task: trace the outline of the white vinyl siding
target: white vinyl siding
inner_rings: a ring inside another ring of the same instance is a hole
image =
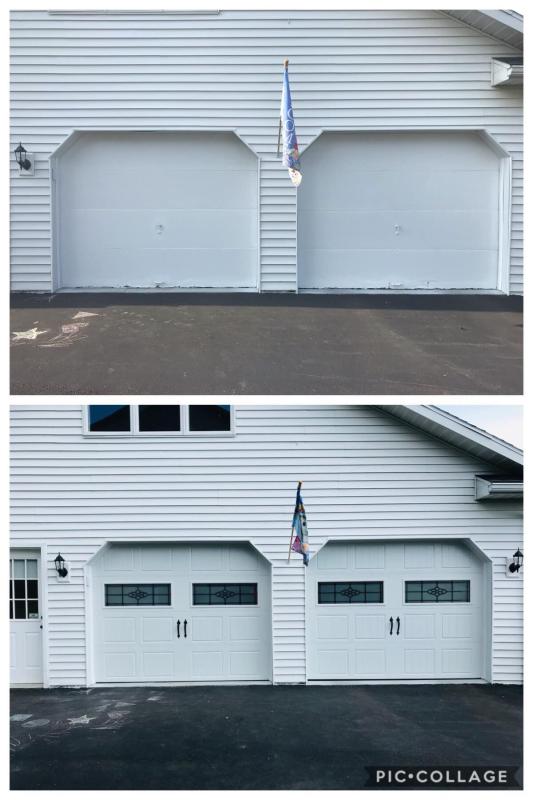
[[[290,525],[297,481],[302,479],[312,555],[329,539],[471,539],[493,563],[493,681],[520,682],[522,674],[522,580],[505,577],[506,560],[523,540],[520,502],[480,503],[474,500],[475,475],[502,471],[439,441],[377,409],[364,406],[235,407],[235,438],[170,439],[166,437],[94,438],[83,436],[83,409],[78,406],[21,406],[13,408],[13,468],[12,546],[29,547],[46,542],[43,558],[48,568],[48,664],[50,685],[78,685],[86,682],[84,566],[105,541],[250,541],[272,564],[274,682],[305,682],[305,576],[301,558],[294,554],[287,564]],[[57,583],[53,563],[59,549],[69,564],[71,583]]]
[[[518,54],[517,50],[439,11],[423,10],[264,10],[258,11],[226,11],[211,14],[83,13],[12,12],[13,116],[12,145],[21,141],[36,158],[35,176],[20,177],[12,156],[12,253],[14,290],[52,290],[51,270],[49,157],[74,130],[234,130],[261,157],[260,204],[260,290],[295,291],[297,287],[296,252],[296,193],[276,155],[277,134],[283,58],[290,57],[291,84],[300,149],[304,149],[322,130],[485,129],[512,157],[511,292],[522,292],[522,103],[520,87],[491,88],[491,57]],[[341,171],[342,165],[332,164],[331,169]]]

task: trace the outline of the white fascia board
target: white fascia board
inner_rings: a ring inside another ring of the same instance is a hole
[[[494,10],[480,10],[480,13],[491,19],[516,31],[523,34],[523,16],[515,12],[511,12],[504,10],[492,9]]]
[[[431,406],[410,406],[380,405],[379,408],[425,431],[442,439],[452,445],[473,453],[481,459],[500,464],[507,462],[509,466],[523,466],[523,451],[512,445],[441,409]]]

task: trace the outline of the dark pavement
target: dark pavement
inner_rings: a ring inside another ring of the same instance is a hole
[[[308,295],[204,294],[62,294],[53,295],[17,294],[12,297],[11,391],[15,394],[509,394],[522,394],[522,299],[518,297],[467,295]]]
[[[477,767],[520,766],[522,742],[521,688],[516,686],[463,685],[353,686],[103,688],[88,690],[13,690],[11,711],[12,789],[205,789],[232,790],[255,789],[362,789],[366,781],[365,766],[464,766]]]

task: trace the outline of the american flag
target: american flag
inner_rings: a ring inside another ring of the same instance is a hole
[[[306,514],[301,494],[301,482],[299,482],[296,495],[296,501],[292,524],[291,541],[290,549],[295,552],[302,553],[304,565],[307,566],[309,562],[309,550]]]

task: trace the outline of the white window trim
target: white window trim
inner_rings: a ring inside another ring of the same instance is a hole
[[[189,405],[179,404],[180,412],[180,431],[160,431],[156,432],[139,430],[139,405],[145,404],[129,404],[130,412],[130,431],[100,431],[96,432],[90,431],[89,418],[89,405],[83,406],[83,435],[90,438],[126,438],[138,437],[145,438],[173,438],[177,439],[184,438],[233,438],[235,434],[235,407],[230,404],[230,431],[190,431],[189,426],[189,416],[188,411]]]

